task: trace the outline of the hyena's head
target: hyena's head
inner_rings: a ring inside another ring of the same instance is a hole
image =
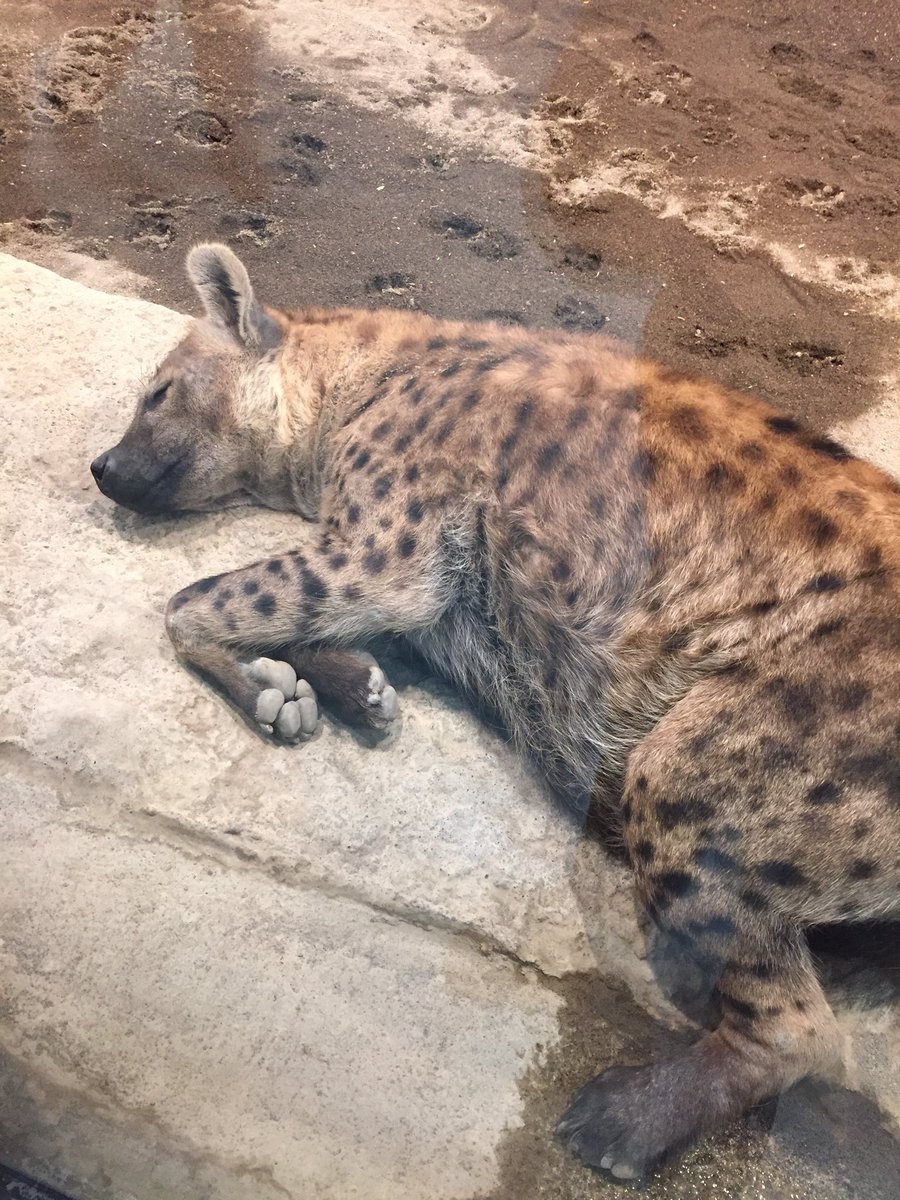
[[[262,452],[247,412],[248,381],[282,337],[277,319],[262,309],[255,298],[246,269],[234,253],[222,245],[208,244],[195,247],[187,257],[187,271],[203,302],[208,319],[198,323],[162,362],[138,403],[134,417],[120,442],[94,460],[90,468],[100,490],[119,504],[143,514],[206,509],[249,502],[256,465]]]

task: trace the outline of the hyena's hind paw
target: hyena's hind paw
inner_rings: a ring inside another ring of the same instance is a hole
[[[354,727],[379,733],[386,731],[399,713],[398,696],[373,656],[366,651],[353,648],[303,647],[286,648],[284,653],[299,676],[309,681],[325,706],[346,723]]]
[[[395,689],[388,683],[383,671],[373,657],[366,688],[367,724],[375,728],[384,728],[397,717],[399,705]]]
[[[315,732],[318,721],[318,707],[313,689],[305,679],[298,680],[294,668],[287,662],[260,657],[243,666],[244,673],[262,689],[257,698],[254,715],[257,722],[265,729],[273,732],[283,741],[296,741]]]

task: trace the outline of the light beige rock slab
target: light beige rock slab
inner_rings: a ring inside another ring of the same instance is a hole
[[[14,1155],[47,1178],[77,1183],[76,1194],[120,1200],[299,1197],[305,1200],[439,1200],[476,1195],[496,1179],[494,1149],[504,1130],[519,1123],[518,1077],[555,1039],[558,998],[502,956],[484,956],[466,939],[397,922],[349,900],[279,884],[261,875],[204,863],[166,845],[65,825],[40,773],[32,783],[19,780],[5,792],[5,834],[0,850],[0,1055],[0,1161]]]

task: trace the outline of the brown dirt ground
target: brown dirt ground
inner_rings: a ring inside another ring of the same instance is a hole
[[[444,36],[439,6],[412,28],[442,53],[404,90],[385,85],[383,101],[357,102],[355,80],[377,60],[334,50],[328,75],[271,42],[265,26],[278,0],[160,2],[131,8],[89,0],[52,5],[7,0],[0,8],[0,246],[88,282],[186,309],[197,307],[181,270],[184,253],[196,239],[224,238],[241,250],[264,298],[274,303],[392,304],[446,315],[607,329],[655,357],[758,392],[821,428],[850,420],[878,403],[896,367],[900,210],[900,6],[863,0],[720,1],[500,2]],[[683,1168],[646,1189],[647,1196],[827,1200],[900,1195],[898,1150],[867,1102],[845,1091],[808,1089],[692,1155]],[[611,1051],[639,1057],[667,1036],[602,980],[566,982],[567,1026],[545,1069],[525,1081],[526,1121],[502,1147],[503,1183],[490,1200],[587,1197],[620,1192],[566,1157],[548,1134],[567,1097]],[[500,100],[488,89],[464,97],[447,64],[460,47],[510,81]],[[508,114],[509,137],[471,138],[472,115],[493,105],[494,132]],[[446,129],[433,113],[449,92]]]

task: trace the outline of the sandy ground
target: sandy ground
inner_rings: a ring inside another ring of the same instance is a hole
[[[276,303],[390,304],[450,315],[607,330],[654,357],[760,393],[817,427],[836,430],[877,460],[900,471],[897,439],[900,191],[900,11],[894,5],[795,0],[791,3],[519,3],[275,0],[167,1],[135,7],[80,0],[54,4],[0,2],[0,248],[105,290],[194,311],[181,260],[194,240],[223,237],[241,250],[264,298]],[[654,1196],[892,1196],[897,1149],[869,1103],[846,1092],[813,1091],[698,1153],[674,1183],[653,1185]],[[599,1194],[597,1181],[554,1147],[546,1133],[570,1090],[591,1072],[615,1011],[617,1046],[638,1053],[659,1035],[625,998],[575,974],[563,987],[569,1020],[546,1068],[525,1084],[526,1119],[501,1148],[503,1182],[490,1196],[573,1200]],[[769,1120],[781,1134],[773,1150],[763,1131]]]

